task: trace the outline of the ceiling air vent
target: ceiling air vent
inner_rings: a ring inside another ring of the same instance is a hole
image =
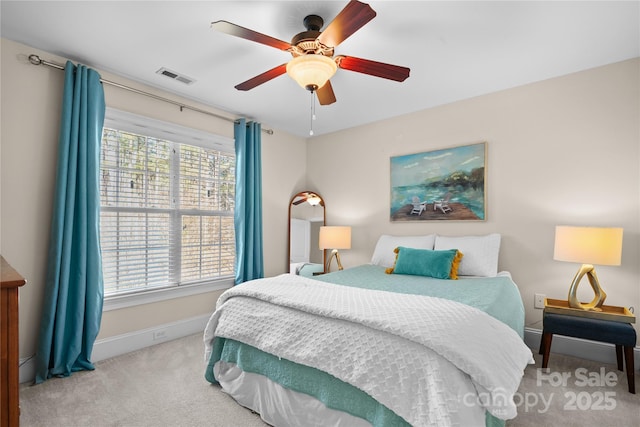
[[[170,70],[164,67],[162,67],[155,73],[168,77],[172,79],[188,85],[189,85],[195,82],[195,80],[191,78],[186,76]]]

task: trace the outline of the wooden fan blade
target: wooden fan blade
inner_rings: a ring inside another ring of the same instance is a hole
[[[364,59],[340,55],[335,58],[338,67],[347,70],[352,71],[401,82],[408,78],[410,73],[410,69],[406,67],[383,63]]]
[[[293,205],[297,205],[307,201],[307,200],[306,196],[305,198],[300,199],[294,202],[293,201]]]
[[[271,69],[244,82],[237,85],[235,87],[237,90],[246,91],[251,89],[285,73],[286,73],[286,63],[285,63]]]
[[[345,7],[324,30],[317,39],[318,41],[326,46],[335,47],[345,40],[371,20],[376,16],[376,12],[367,4],[352,0]]]
[[[336,100],[330,81],[327,81],[326,84],[316,91],[316,94],[318,98],[320,105],[329,105],[337,101]]]
[[[211,23],[211,28],[224,33],[259,43],[286,51],[290,49],[291,47],[290,43],[266,35],[222,20]]]

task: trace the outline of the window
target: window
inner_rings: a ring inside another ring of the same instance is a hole
[[[233,282],[235,256],[234,219],[235,165],[233,140],[109,109],[105,121],[101,150],[100,183],[101,205],[101,242],[105,291],[105,297],[115,296],[217,283],[227,286]]]

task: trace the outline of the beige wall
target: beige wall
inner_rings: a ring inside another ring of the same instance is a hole
[[[35,353],[42,304],[55,175],[58,128],[64,72],[46,67],[39,67],[29,64],[26,57],[31,53],[37,53],[44,59],[63,64],[66,60],[2,38],[1,67],[1,168],[0,252],[29,282],[20,292],[20,358],[27,357]],[[306,149],[304,140],[276,130],[274,135],[263,134],[263,199],[264,232],[266,275],[285,273],[287,248],[286,243],[288,202],[292,195],[304,189]],[[220,292],[211,292],[205,294],[105,312],[99,339],[210,313]],[[178,107],[107,85],[104,86],[107,106],[200,129],[233,138],[233,126],[230,122],[187,110],[180,112]],[[176,97],[105,72],[101,72],[102,77],[193,105],[218,114],[223,113]]]
[[[327,202],[327,224],[353,226],[352,249],[342,252],[343,265],[350,266],[369,261],[378,236],[383,233],[402,235],[434,233],[446,235],[479,235],[495,232],[503,235],[499,268],[510,271],[521,292],[526,309],[526,325],[540,330],[542,311],[533,309],[534,292],[565,300],[570,282],[579,265],[553,260],[554,227],[559,224],[605,226],[620,226],[624,228],[623,258],[621,267],[597,267],[598,275],[608,295],[607,304],[640,307],[640,93],[639,88],[640,60],[636,59],[479,97],[348,130],[314,138],[308,145],[308,183],[318,189]],[[393,223],[389,221],[389,157],[473,143],[486,140],[488,147],[488,214],[485,222],[453,222]],[[589,283],[585,280],[580,289],[585,298],[591,299]]]

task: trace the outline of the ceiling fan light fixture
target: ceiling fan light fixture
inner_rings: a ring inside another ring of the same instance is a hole
[[[316,206],[321,203],[321,198],[315,194],[310,194],[307,199],[308,204],[312,206]]]
[[[308,54],[299,56],[294,58],[287,64],[286,68],[288,75],[298,83],[303,88],[313,91],[324,86],[329,79],[334,75],[337,70],[337,66],[334,60],[326,56],[315,54]]]

